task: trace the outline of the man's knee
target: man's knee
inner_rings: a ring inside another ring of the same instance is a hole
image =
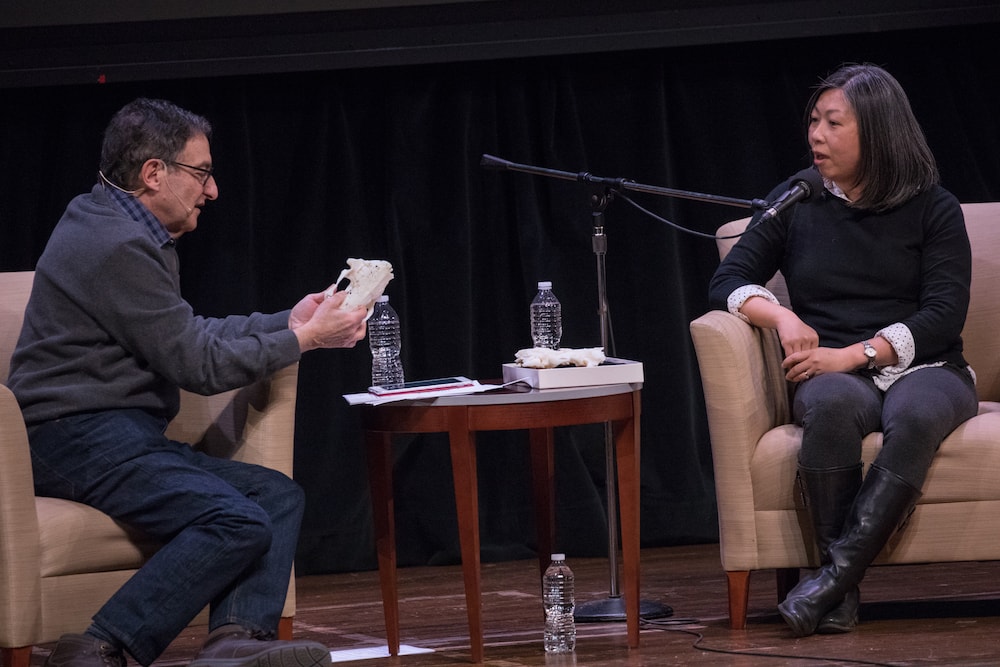
[[[211,521],[219,533],[225,549],[237,551],[252,559],[264,554],[270,548],[273,532],[271,518],[262,507],[251,499],[243,499],[242,502],[230,503],[217,509]]]
[[[305,501],[305,492],[299,484],[281,472],[265,468],[261,468],[253,489],[248,493],[248,497],[255,502],[265,508],[274,521],[280,516],[301,514]]]

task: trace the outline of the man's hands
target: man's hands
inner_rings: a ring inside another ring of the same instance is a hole
[[[340,306],[346,297],[345,292],[334,292],[335,286],[331,286],[327,292],[309,294],[293,307],[289,319],[289,328],[297,335],[301,352],[319,348],[351,348],[366,336],[366,309],[343,310]]]

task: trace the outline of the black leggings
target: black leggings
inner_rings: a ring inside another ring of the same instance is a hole
[[[798,463],[803,467],[818,470],[842,468],[860,463],[862,439],[869,433],[882,430],[884,443],[875,463],[899,476],[918,489],[922,487],[927,471],[942,440],[960,424],[978,413],[978,400],[970,373],[965,369],[947,365],[919,369],[900,378],[883,393],[868,376],[857,373],[822,374],[798,384],[793,401],[793,417],[803,428],[803,440]]]

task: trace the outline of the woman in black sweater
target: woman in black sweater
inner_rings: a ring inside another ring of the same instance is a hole
[[[961,332],[967,314],[972,258],[960,204],[940,186],[936,163],[900,85],[887,71],[872,65],[846,65],[821,82],[806,107],[807,136],[814,163],[825,186],[822,192],[756,227],[757,218],[717,270],[709,293],[714,308],[726,309],[754,325],[776,329],[785,355],[783,366],[788,381],[794,383],[793,417],[803,430],[798,476],[808,502],[823,566],[794,588],[778,609],[796,636],[850,631],[858,621],[858,586],[868,566],[912,510],[939,444],[957,425],[976,414],[978,405],[972,372],[963,358]],[[875,430],[883,432],[883,447],[862,482],[861,439]],[[791,309],[783,307],[763,285],[779,269],[787,281]],[[772,198],[789,188],[786,182],[773,191]]]

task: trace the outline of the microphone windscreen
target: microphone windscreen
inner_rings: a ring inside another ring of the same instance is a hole
[[[808,201],[823,191],[824,183],[822,176],[815,168],[809,167],[798,172],[791,180],[793,186],[798,183],[804,183],[809,190],[809,195],[801,201]]]
[[[488,154],[483,154],[481,159],[480,166],[484,168],[493,169],[507,169],[512,164],[508,161]]]

